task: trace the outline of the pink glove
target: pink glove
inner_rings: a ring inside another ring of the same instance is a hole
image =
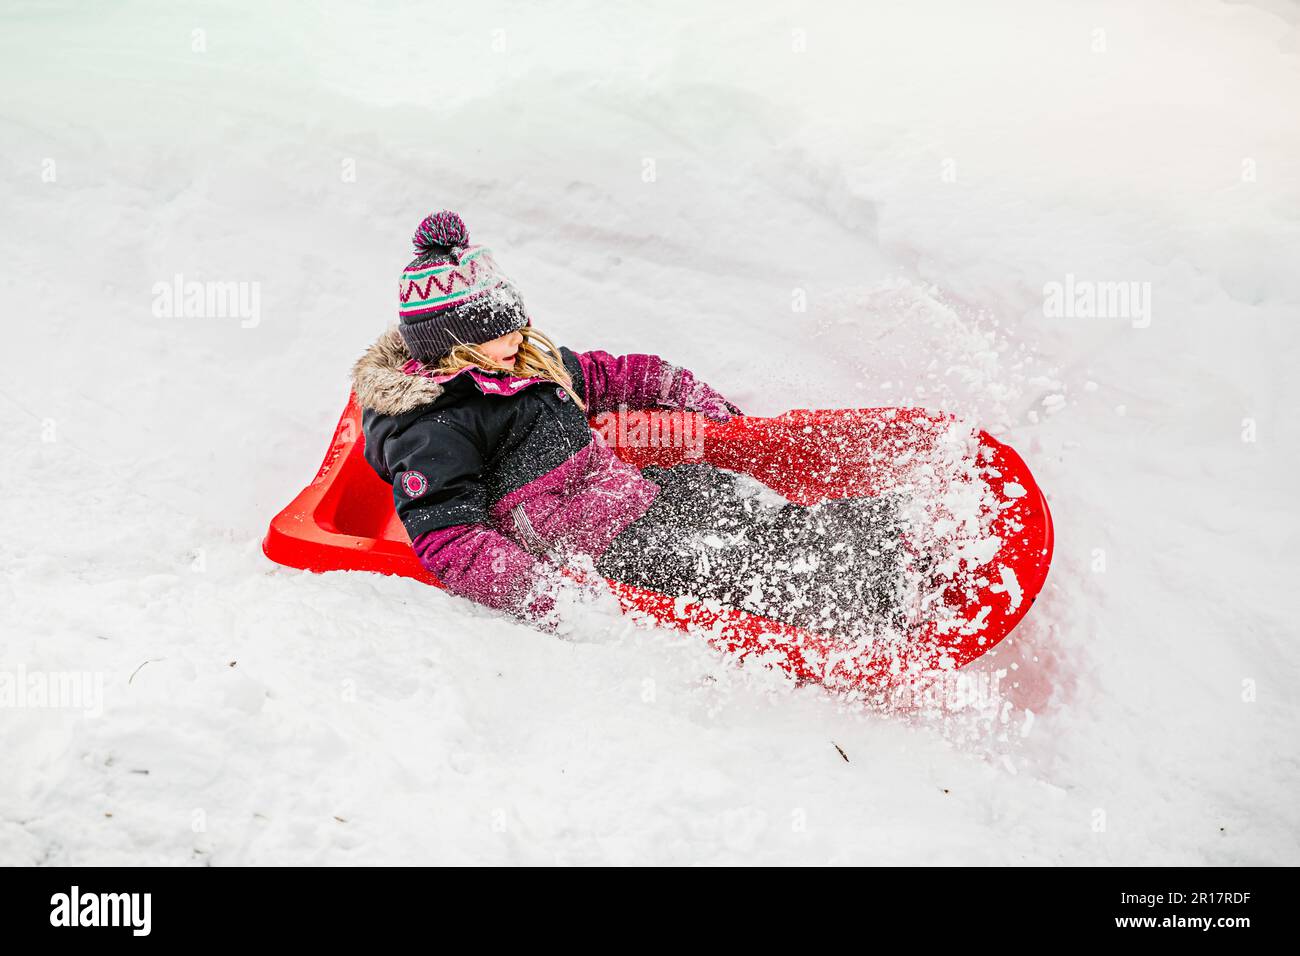
[[[710,420],[724,422],[734,417],[744,415],[743,411],[706,383],[697,379],[689,369],[678,366],[668,366],[672,371],[669,385],[662,398],[670,407],[699,412]]]
[[[569,566],[548,566],[548,572],[534,583],[519,612],[520,616],[542,631],[562,637],[573,631],[573,621],[582,616],[583,610],[602,589],[603,579],[591,576]]]

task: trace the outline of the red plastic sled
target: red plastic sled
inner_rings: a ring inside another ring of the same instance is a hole
[[[657,621],[700,634],[713,645],[741,659],[756,657],[799,680],[815,680],[835,689],[878,687],[900,681],[904,675],[958,668],[991,649],[1013,629],[1032,605],[1046,578],[1053,547],[1052,523],[1045,499],[1019,454],[982,431],[978,433],[978,474],[1001,495],[990,527],[1001,543],[995,554],[972,565],[963,588],[951,587],[944,598],[955,613],[943,626],[921,622],[903,646],[855,646],[847,653],[841,640],[742,611],[708,606],[612,581],[608,583],[627,613],[643,612]],[[952,422],[952,417],[919,409],[794,410],[774,418],[739,417],[720,424],[694,415],[694,442],[627,441],[628,421],[608,412],[592,420],[615,453],[638,468],[695,460],[750,474],[789,500],[808,505],[824,499],[875,494],[894,486],[899,465],[933,445]],[[391,489],[365,461],[359,407],[350,398],[316,478],[272,522],[263,546],[267,557],[280,564],[311,571],[354,570],[409,576],[441,587],[440,582],[420,564],[395,513]],[[657,419],[647,434],[681,435],[681,412],[635,412],[641,425]]]

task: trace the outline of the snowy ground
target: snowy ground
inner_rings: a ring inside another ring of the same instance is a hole
[[[0,32],[0,303],[6,319],[0,397],[0,670],[11,676],[87,672],[102,680],[101,713],[33,706],[0,708],[0,863],[1014,863],[1145,864],[1300,863],[1295,557],[1300,275],[1300,9],[1288,2],[951,2],[868,5],[709,3],[510,5],[323,4],[319,14],[249,3],[6,4]],[[1048,589],[1010,641],[972,667],[967,706],[879,714],[718,661],[701,645],[594,615],[563,642],[411,581],[361,574],[308,575],[270,565],[258,546],[270,517],[311,478],[342,405],[350,362],[394,316],[393,286],[421,215],[455,208],[520,284],[538,325],[575,348],[657,352],[687,365],[747,409],[919,404],[972,414],[1023,453],[1051,499],[1059,542]],[[257,319],[157,316],[153,286],[175,277],[260,284]],[[1045,316],[1044,287],[1071,281],[1150,283],[1150,313],[1094,318]]]

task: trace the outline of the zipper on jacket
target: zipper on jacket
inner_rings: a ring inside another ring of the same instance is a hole
[[[516,527],[529,550],[535,553],[543,553],[558,560],[558,556],[543,538],[536,532],[525,510],[522,501],[511,508],[511,514]]]
[[[557,562],[562,560],[553,548],[536,532],[521,502],[511,508],[511,516],[518,531],[527,548],[534,553],[545,553]],[[543,401],[544,408],[555,418],[569,454],[566,460],[571,459],[576,452],[565,428],[564,418],[560,411],[552,407],[549,402]],[[571,474],[566,476],[563,494],[567,497],[577,493],[574,484],[575,478]]]
[[[543,403],[547,411],[554,416],[559,426],[560,434],[564,441],[568,455],[566,460],[571,458],[577,453],[565,427],[564,417],[560,411],[551,407],[548,401]],[[567,496],[575,493],[574,479],[572,475],[566,475],[564,492]]]

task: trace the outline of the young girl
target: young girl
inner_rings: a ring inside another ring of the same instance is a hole
[[[598,350],[578,353],[556,344],[533,326],[516,287],[499,270],[488,247],[472,243],[460,216],[447,210],[424,218],[413,238],[417,255],[400,277],[399,325],[383,334],[354,365],[353,387],[362,410],[366,460],[393,487],[396,510],[421,561],[453,593],[514,614],[553,632],[558,625],[555,592],[566,554],[587,554],[604,577],[674,595],[691,594],[807,627],[829,627],[866,616],[900,622],[897,521],[886,501],[869,499],[764,506],[754,492],[755,481],[702,462],[640,471],[616,457],[587,419],[605,410],[663,408],[695,412],[719,422],[744,413],[689,370],[651,354],[614,355]]]

